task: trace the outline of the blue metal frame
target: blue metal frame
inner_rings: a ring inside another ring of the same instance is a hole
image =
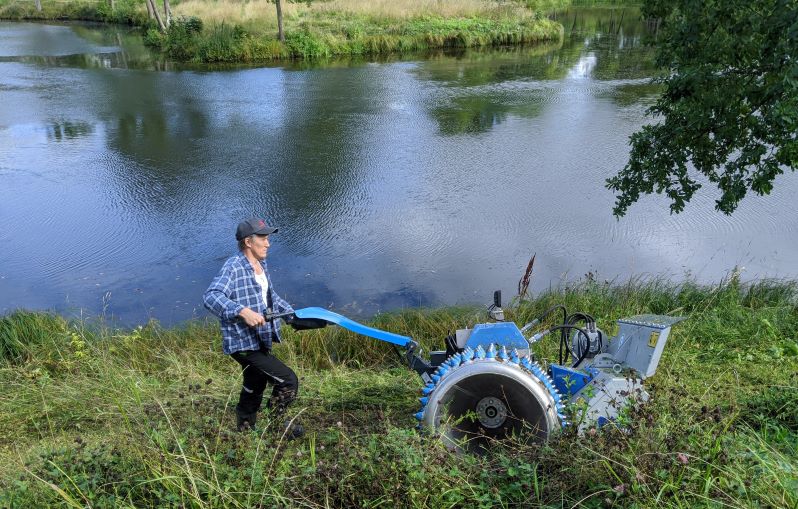
[[[356,333],[370,337],[389,343],[408,348],[416,343],[412,339],[412,338],[370,327],[364,325],[341,315],[325,309],[317,307],[309,307],[295,310],[294,314],[301,319],[320,319],[338,325]]]
[[[550,365],[553,382],[555,386],[560,393],[568,397],[576,393],[592,381],[594,377],[598,374],[598,370],[594,368],[589,368],[585,371],[575,369],[555,364]]]
[[[485,349],[491,344],[497,344],[499,347],[504,346],[510,351],[514,348],[519,349],[529,349],[529,344],[515,323],[511,322],[499,322],[495,323],[483,323],[475,325],[464,346],[476,349],[481,344]]]

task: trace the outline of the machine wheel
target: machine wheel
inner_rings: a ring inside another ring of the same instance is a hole
[[[422,408],[415,416],[425,428],[439,430],[444,441],[450,448],[483,453],[493,440],[499,440],[513,436],[525,436],[545,441],[551,433],[565,425],[561,397],[550,379],[537,362],[526,356],[519,356],[515,350],[509,354],[503,346],[498,352],[492,344],[487,351],[480,346],[475,350],[469,348],[448,358],[433,375],[430,383],[422,389]]]

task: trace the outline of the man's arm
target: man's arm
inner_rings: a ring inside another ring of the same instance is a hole
[[[206,308],[213,314],[222,319],[230,320],[241,314],[246,307],[231,300],[233,278],[232,269],[226,263],[217,275],[212,281],[210,285],[203,295],[203,301]]]

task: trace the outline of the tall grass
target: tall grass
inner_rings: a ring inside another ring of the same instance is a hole
[[[110,9],[110,3],[104,0],[61,0],[49,1],[45,0],[41,2],[42,10],[38,11],[33,0],[0,0],[0,19],[7,19],[18,20],[22,19],[35,20],[77,20],[94,21],[142,26],[148,23],[146,10],[142,2],[135,0],[115,0],[115,10]]]
[[[36,11],[31,0],[0,0],[0,18],[23,19],[81,19],[134,24],[146,28],[145,41],[175,60],[201,62],[248,62],[290,58],[324,58],[333,56],[372,55],[421,51],[438,48],[524,44],[555,40],[562,37],[562,25],[543,17],[540,10],[512,1],[476,0],[457,0],[451,3],[432,0],[413,1],[407,0],[370,2],[350,0],[332,0],[325,2],[283,2],[286,43],[276,41],[277,24],[274,4],[267,0],[244,1],[192,0],[171,3],[176,20],[166,33],[160,32],[151,20],[147,20],[143,4],[130,0],[119,0],[113,12],[107,3],[82,0],[44,3],[43,12]],[[187,25],[203,27],[198,30],[186,30]]]
[[[0,507],[368,507],[380,505],[395,507],[798,507],[798,285],[794,282],[765,281],[744,284],[734,275],[715,286],[636,280],[616,285],[588,279],[512,305],[508,317],[522,324],[556,302],[594,314],[603,330],[613,334],[617,317],[649,312],[688,316],[688,320],[674,328],[657,374],[646,382],[652,402],[634,409],[631,428],[622,431],[606,428],[579,436],[567,431],[545,446],[506,442],[484,458],[449,453],[435,437],[414,431],[418,377],[400,364],[391,347],[334,327],[299,333],[290,330],[275,353],[298,370],[301,395],[288,417],[303,420],[308,434],[301,440],[287,441],[280,424],[263,415],[256,434],[241,434],[231,431],[240,381],[239,367],[220,353],[219,331],[213,322],[196,321],[177,328],[164,328],[153,322],[131,330],[119,330],[102,323],[71,321],[44,313],[15,312],[0,319],[0,429]],[[485,320],[482,309],[456,309],[412,310],[375,316],[372,325],[416,338],[426,351],[440,347],[446,332]],[[535,348],[542,359],[555,359],[556,344],[544,341]]]
[[[284,2],[283,14],[287,20],[297,20],[301,18],[324,17],[331,15],[351,15],[364,16],[374,19],[404,19],[430,16],[441,17],[490,17],[514,15],[520,17],[526,17],[531,14],[519,4],[512,2],[500,2],[488,0],[458,0],[443,2],[436,0],[376,0],[372,1],[354,0],[332,0],[312,3],[294,2]],[[175,5],[174,11],[177,15],[196,16],[208,22],[222,22],[244,24],[262,24],[276,28],[276,10],[273,2],[266,0],[255,0],[248,2],[201,0],[188,0]]]
[[[321,19],[315,22],[301,22],[293,28],[288,24],[285,43],[275,41],[273,33],[258,34],[239,25],[227,25],[223,23],[207,27],[200,33],[190,34],[188,38],[180,27],[185,21],[178,20],[166,35],[150,28],[146,40],[149,44],[161,48],[170,58],[200,62],[260,61],[287,58],[326,58],[334,56],[380,55],[421,51],[442,48],[528,44],[559,39],[562,35],[562,25],[546,19],[515,20],[511,19],[453,18],[429,17],[389,23],[384,25],[357,16],[349,18]],[[208,52],[201,48],[215,47],[218,51]]]

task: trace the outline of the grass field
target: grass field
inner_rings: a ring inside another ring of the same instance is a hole
[[[646,312],[688,316],[688,320],[675,327],[656,375],[646,383],[653,401],[636,409],[632,427],[622,431],[608,427],[581,437],[567,431],[543,447],[508,442],[482,458],[449,452],[433,437],[414,430],[419,382],[417,375],[400,365],[390,347],[336,328],[289,333],[276,354],[297,368],[301,381],[300,398],[289,414],[303,422],[308,433],[301,440],[287,441],[265,415],[258,433],[242,434],[232,431],[240,374],[236,364],[222,355],[216,324],[196,321],[170,330],[153,322],[129,331],[38,313],[17,312],[0,319],[0,429],[0,507],[604,507],[798,507],[798,283],[775,281],[742,284],[735,275],[714,287],[641,280],[617,286],[589,279],[515,305],[507,314],[522,324],[555,303],[594,314],[603,329],[613,335],[616,318]],[[374,317],[373,325],[419,339],[426,350],[438,346],[447,331],[483,320],[483,310],[457,309],[413,310]],[[537,346],[540,359],[555,359],[557,343],[544,341]]]
[[[286,20],[293,22],[305,19],[346,16],[364,17],[375,20],[402,20],[423,17],[461,18],[472,17],[497,18],[515,16],[521,18],[529,17],[531,12],[522,5],[514,2],[500,2],[489,0],[457,0],[446,2],[435,0],[376,0],[372,1],[354,0],[330,0],[328,1],[306,3],[284,2],[283,11]],[[274,2],[263,0],[244,2],[239,1],[187,0],[175,5],[174,10],[175,15],[197,16],[207,22],[220,22],[257,25],[276,31],[277,27],[276,11]]]
[[[0,0],[0,19],[71,19],[133,24],[144,28],[146,42],[173,60],[203,62],[247,62],[294,58],[325,58],[334,56],[371,55],[413,52],[439,48],[527,44],[560,39],[563,32],[562,25],[543,16],[547,9],[568,4],[563,0],[457,0],[450,2],[435,0],[333,0],[317,2],[283,2],[285,42],[278,41],[275,5],[267,0],[240,1],[230,0],[192,0],[170,2],[175,21],[167,31],[160,31],[148,16],[141,0],[118,0],[113,11],[107,1],[75,0],[42,1],[42,11],[37,11],[32,0]]]

